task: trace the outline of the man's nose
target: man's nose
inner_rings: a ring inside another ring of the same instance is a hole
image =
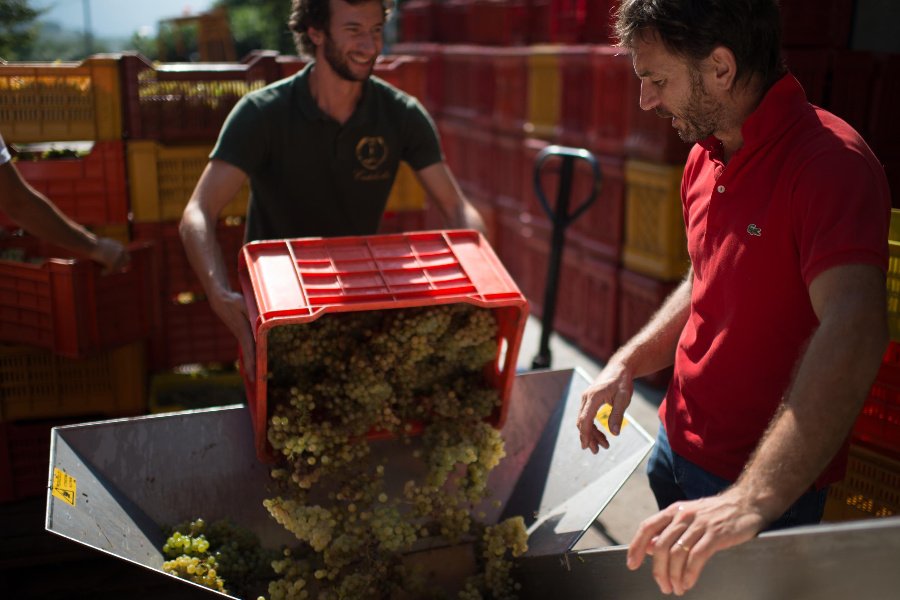
[[[653,85],[645,81],[641,81],[640,90],[639,105],[642,110],[648,111],[653,109],[659,105],[659,98]]]

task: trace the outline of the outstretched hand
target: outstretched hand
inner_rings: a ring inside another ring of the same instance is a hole
[[[577,422],[582,449],[590,449],[595,455],[601,447],[609,449],[609,442],[594,422],[598,411],[604,403],[613,407],[608,420],[609,430],[614,435],[619,435],[625,412],[631,401],[633,390],[633,377],[626,367],[620,363],[610,362],[582,395],[580,409]]]
[[[103,272],[108,273],[120,270],[129,264],[130,260],[130,256],[124,245],[114,239],[103,237],[97,239],[97,245],[91,253],[90,258],[103,266]]]
[[[632,570],[638,569],[646,556],[653,556],[653,576],[662,593],[682,595],[694,586],[707,562],[716,552],[741,544],[753,538],[767,525],[767,521],[736,488],[731,488],[719,495],[692,501],[678,502],[642,522],[629,546],[627,556],[627,567]]]

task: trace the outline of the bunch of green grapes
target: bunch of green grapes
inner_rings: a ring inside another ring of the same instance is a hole
[[[256,535],[226,519],[207,524],[202,518],[187,523],[183,523],[174,527],[162,549],[165,556],[170,559],[163,564],[164,571],[222,592],[234,594],[240,597],[253,597],[254,593],[264,589],[275,574],[272,568],[272,561],[277,555],[273,552],[262,548]]]
[[[487,476],[505,454],[500,433],[486,422],[500,406],[499,393],[482,377],[486,366],[496,359],[498,326],[491,311],[460,303],[430,307],[328,315],[307,324],[278,327],[269,332],[269,404],[271,408],[268,439],[282,461],[272,472],[281,494],[264,502],[272,517],[294,534],[301,544],[272,565],[279,577],[268,586],[271,599],[387,598],[404,590],[416,590],[415,597],[429,597],[428,580],[403,564],[403,557],[419,539],[437,537],[454,542],[478,537],[485,528],[472,517],[473,508],[487,497]],[[385,465],[375,463],[367,433],[378,430],[408,440],[413,420],[422,426],[422,444],[417,454],[427,470],[422,481],[409,481],[397,497],[388,497],[384,480]],[[471,588],[486,598],[507,598],[511,586],[495,556]],[[505,547],[501,559],[519,548],[506,524],[490,540]]]

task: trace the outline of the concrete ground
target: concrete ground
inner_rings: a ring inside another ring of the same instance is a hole
[[[641,521],[657,511],[656,503],[648,485],[645,472],[646,458],[630,477],[578,543],[576,549],[594,548],[628,544]],[[627,413],[631,419],[638,422],[650,435],[655,437],[659,426],[657,410],[665,391],[636,381],[634,397]],[[580,367],[592,379],[599,373],[603,365],[582,353],[579,349],[554,333],[549,341],[552,361],[551,369],[562,369]],[[531,315],[527,322],[517,363],[519,371],[530,369],[533,358],[538,353],[541,331],[541,321]],[[576,435],[575,423],[571,423],[571,435]]]

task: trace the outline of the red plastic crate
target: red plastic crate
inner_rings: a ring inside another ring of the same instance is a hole
[[[619,273],[618,335],[620,343],[626,343],[646,325],[672,291],[678,286],[678,282],[663,282],[622,268]],[[672,367],[646,377],[645,381],[657,387],[666,387],[672,375]]]
[[[579,345],[585,352],[602,361],[606,361],[616,349],[618,341],[617,328],[617,317],[619,289],[618,282],[618,268],[615,263],[585,255],[581,261],[581,269],[584,275],[583,303],[584,307],[580,321]]]
[[[17,160],[16,166],[23,178],[34,188],[48,197],[64,213],[78,223],[90,226],[128,223],[129,204],[126,182],[124,145],[123,141],[102,141],[93,143],[88,154],[82,158],[34,160]],[[0,226],[19,227],[4,214],[0,213]]]
[[[443,0],[437,3],[436,28],[434,41],[446,44],[460,44],[471,40],[469,22],[471,0]]]
[[[833,57],[833,52],[821,49],[787,48],[783,52],[788,69],[797,79],[803,87],[808,101],[817,106],[825,108],[832,69]]]
[[[593,46],[590,51],[591,74],[588,79],[590,101],[586,113],[589,147],[596,152],[609,155],[623,155],[631,111],[638,109],[640,83],[635,75],[629,54],[618,48],[610,46]]]
[[[410,231],[419,231],[425,229],[425,216],[426,209],[419,210],[388,211],[383,214],[378,233],[381,234],[402,233]]]
[[[641,109],[638,102],[638,95],[634,96],[634,101],[629,103],[628,129],[625,140],[625,152],[628,157],[648,161],[672,165],[685,163],[688,154],[693,144],[688,144],[681,140],[676,131],[672,126],[671,118],[659,118],[653,110],[646,111]],[[639,86],[633,91],[639,94]]]
[[[508,46],[523,45],[528,42],[528,31],[529,23],[528,0],[474,0],[470,5],[468,21],[470,38],[474,43],[484,45]]]
[[[149,341],[149,367],[154,371],[168,370],[186,364],[206,364],[213,363],[234,364],[238,357],[238,342],[228,328],[214,312],[205,298],[198,296],[183,303],[177,298],[171,298],[162,305],[162,323]]]
[[[815,47],[846,48],[849,44],[854,11],[854,0],[781,0],[780,5],[783,26],[782,45],[787,48],[804,46]]]
[[[625,189],[624,172],[624,159],[619,157],[595,154],[601,173],[600,189],[594,202],[578,219],[571,224],[568,235],[570,240],[593,254],[616,264],[620,261],[624,234]],[[592,170],[585,161],[576,161],[574,170],[571,205],[574,210],[583,199],[587,198],[594,180]]]
[[[551,30],[552,10],[552,0],[530,0],[528,23],[529,21],[528,38],[529,44],[541,44],[550,43],[552,36]]]
[[[881,68],[878,55],[870,52],[838,50],[834,54],[830,93],[829,110],[849,123],[868,141],[869,137],[869,119],[871,107]]]
[[[468,45],[445,46],[443,53],[444,75],[444,94],[442,110],[446,116],[462,119],[474,119],[481,114],[489,117],[493,111],[493,102],[490,103],[490,112],[479,113],[479,86],[486,95],[492,94],[493,84],[489,75],[485,77],[487,58],[483,53],[484,47]]]
[[[891,341],[886,351],[877,377],[870,390],[866,401],[854,427],[853,437],[900,457],[900,343]]]
[[[511,135],[499,134],[494,137],[495,159],[493,166],[493,176],[488,187],[489,193],[499,207],[514,209],[522,209],[524,200],[522,188],[524,180],[523,167],[525,158],[524,137],[517,135]]]
[[[168,301],[178,294],[185,292],[201,293],[202,289],[200,282],[190,264],[178,231],[179,222],[159,222],[155,223],[134,223],[133,234],[136,241],[151,242],[161,274],[158,292],[164,301]],[[218,223],[216,235],[229,273],[229,280],[234,290],[238,288],[237,267],[238,255],[243,244],[244,226],[242,221],[223,220]]]
[[[491,421],[497,427],[502,427],[515,372],[518,351],[527,315],[527,303],[490,246],[478,232],[466,230],[447,230],[406,234],[264,241],[244,245],[239,268],[242,288],[256,339],[256,382],[248,382],[247,396],[256,435],[257,455],[264,460],[272,455],[267,439],[268,409],[267,405],[268,333],[273,327],[306,323],[333,312],[374,311],[465,302],[492,310],[498,321],[498,344],[507,346],[502,365],[486,365],[485,377],[498,391],[503,403]]]
[[[494,87],[493,128],[496,132],[522,136],[528,117],[528,52],[526,48],[507,47],[497,49],[490,54],[493,65]]]
[[[424,58],[426,62],[425,87],[425,95],[419,99],[434,118],[438,117],[443,110],[444,100],[444,63],[443,52],[445,47],[440,44],[423,42],[421,43],[410,43],[396,44],[391,48],[396,55],[406,55]]]
[[[529,279],[532,275],[527,254],[522,251],[524,239],[533,234],[533,230],[521,219],[522,213],[516,209],[499,206],[496,215],[496,226],[497,236],[496,247],[498,256],[512,278],[521,290],[529,289],[530,284]]]
[[[561,47],[558,52],[561,87],[560,102],[560,114],[556,137],[560,144],[577,147],[588,147],[589,127],[586,126],[585,117],[591,114],[591,104],[600,99],[603,95],[594,95],[594,90],[591,84],[591,47],[584,45]]]
[[[568,44],[577,44],[583,42],[583,31],[585,19],[585,0],[551,0],[550,7],[550,39],[551,43]]]
[[[125,115],[124,122],[125,136],[132,139],[151,139],[168,143],[213,141],[217,139],[223,122],[239,99],[246,93],[260,88],[278,79],[279,73],[275,51],[261,51],[251,55],[246,63],[173,63],[153,64],[140,54],[124,54],[120,59]]]
[[[900,54],[886,54],[879,57],[880,69],[873,95],[873,101],[870,109],[868,131],[870,136],[867,140],[879,156],[890,157],[894,159],[900,154],[900,117],[897,113],[896,106],[896,100],[900,95]],[[893,191],[895,198],[900,194],[900,190],[894,186]],[[898,183],[895,178],[890,183]]]
[[[79,357],[146,338],[156,326],[157,307],[155,303],[155,269],[152,245],[144,243],[129,244],[131,263],[125,270],[102,275],[100,266],[86,259],[45,258],[49,256],[69,256],[30,238],[9,238],[0,243],[3,250],[20,252],[25,259],[33,258],[40,261],[35,263],[0,259],[0,341],[44,348],[67,357]]]
[[[610,44],[615,42],[614,26],[615,18],[614,12],[618,5],[618,0],[585,0],[585,17],[583,27],[583,42],[597,44]]]
[[[431,0],[408,0],[399,6],[400,38],[401,42],[427,42],[435,39],[437,3]]]
[[[18,422],[0,422],[0,503],[10,502],[47,493],[49,479],[49,463],[51,436],[51,429],[56,426],[66,425],[78,422],[78,420],[45,420]]]

